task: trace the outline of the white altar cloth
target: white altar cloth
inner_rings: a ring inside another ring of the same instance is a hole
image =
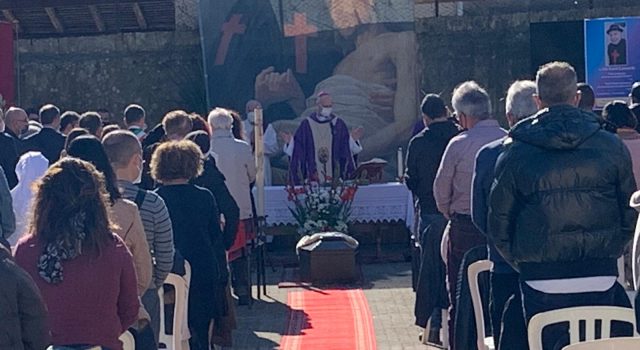
[[[398,221],[403,221],[408,229],[412,231],[415,216],[412,195],[403,183],[396,183],[375,184],[358,187],[352,206],[352,222],[361,223],[376,223]],[[288,208],[294,206],[293,202],[288,201],[285,186],[267,186],[265,190],[265,207],[266,221],[269,226],[295,224],[295,220]]]

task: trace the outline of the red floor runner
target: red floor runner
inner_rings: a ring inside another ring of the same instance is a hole
[[[361,350],[376,350],[375,335],[372,318],[366,298],[362,290],[325,290],[294,292],[288,292],[288,305],[291,310],[286,332],[281,341],[280,350],[348,349]]]

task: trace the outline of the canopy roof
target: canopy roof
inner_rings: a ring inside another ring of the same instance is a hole
[[[167,31],[175,29],[175,9],[174,0],[0,0],[0,21],[6,21],[15,23],[19,37],[24,38],[52,37],[86,35],[95,35],[124,32],[149,31]]]

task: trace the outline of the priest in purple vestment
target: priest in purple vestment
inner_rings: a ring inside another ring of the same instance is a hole
[[[303,180],[326,182],[328,177],[333,179],[337,178],[350,179],[355,170],[354,158],[350,146],[350,134],[347,126],[343,120],[332,113],[333,99],[327,92],[320,92],[317,99],[317,111],[302,121],[294,135],[292,143],[293,148],[289,168],[289,181],[293,184],[300,184]]]

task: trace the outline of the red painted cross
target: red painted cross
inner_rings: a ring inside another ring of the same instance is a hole
[[[226,59],[229,47],[232,39],[235,34],[243,34],[246,29],[246,25],[240,23],[242,16],[241,14],[233,14],[229,21],[223,24],[222,29],[222,35],[217,51],[215,61],[215,65],[223,65]]]
[[[307,37],[312,36],[316,36],[318,28],[317,27],[307,23],[306,13],[294,13],[293,20],[293,24],[285,24],[285,36],[294,36],[295,51],[296,59],[296,73],[307,73]]]
[[[612,59],[612,62],[609,63],[613,64],[617,64],[618,63],[618,59],[620,56],[619,52],[617,50],[613,50],[610,55]]]

